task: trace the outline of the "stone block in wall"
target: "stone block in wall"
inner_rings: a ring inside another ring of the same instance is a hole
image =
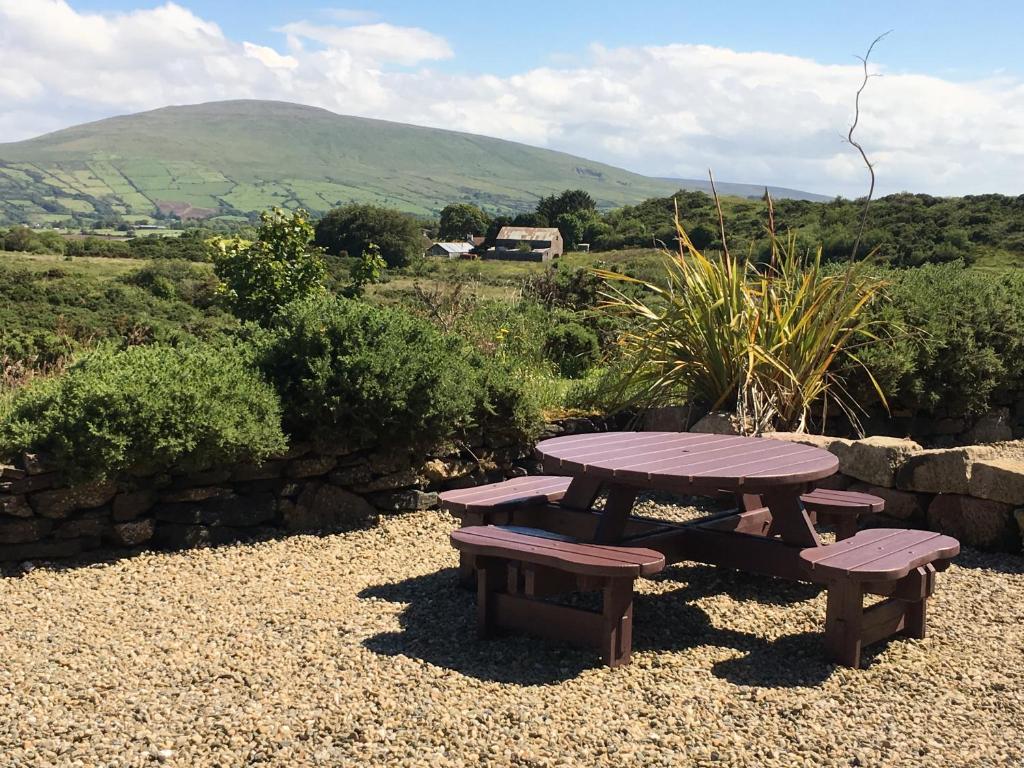
[[[416,490],[398,491],[372,494],[369,498],[375,508],[391,512],[424,510],[437,506],[438,502],[438,493],[426,492]]]
[[[93,539],[48,539],[26,543],[0,545],[0,562],[66,558],[78,555],[88,549],[94,549],[98,547],[100,541]]]
[[[847,439],[825,435],[789,432],[767,432],[761,435],[761,438],[770,439],[796,443],[819,448],[834,453],[836,446],[845,447],[850,445],[853,441]]]
[[[62,522],[53,530],[52,537],[59,539],[85,538],[98,539],[102,535],[106,522],[100,517],[83,517]]]
[[[27,498],[23,495],[16,495],[0,494],[0,514],[15,517],[31,517],[33,513],[32,509],[28,503]]]
[[[385,475],[398,472],[409,467],[413,464],[408,450],[393,449],[391,450],[381,450],[371,453],[366,457],[373,475]]]
[[[593,420],[585,417],[570,417],[559,420],[562,426],[565,434],[585,434],[594,433],[600,431],[599,426],[595,424]]]
[[[114,482],[100,481],[78,485],[73,487],[41,491],[30,496],[30,502],[36,513],[41,516],[57,519],[66,517],[73,511],[81,509],[90,509],[102,506],[113,499],[117,490]]]
[[[104,531],[105,538],[115,546],[128,547],[135,547],[147,543],[153,538],[155,530],[155,521],[149,518],[116,523],[110,526]]]
[[[964,545],[993,550],[1016,551],[1020,549],[1020,539],[1013,520],[1013,506],[1005,503],[956,494],[939,494],[931,502],[927,511],[928,528],[956,537]]]
[[[35,492],[53,488],[54,486],[58,485],[60,478],[57,472],[37,475],[28,475],[20,479],[0,481],[0,493],[11,494],[17,495]]]
[[[337,458],[333,456],[312,455],[306,457],[294,459],[287,464],[284,474],[289,478],[298,479],[322,476],[334,469],[337,464]]]
[[[226,467],[216,467],[173,477],[171,485],[172,489],[189,489],[201,486],[213,486],[225,483],[231,478],[231,469]]]
[[[446,460],[435,458],[426,462],[421,471],[423,475],[430,484],[436,485],[452,479],[465,476],[472,473],[476,468],[476,463],[472,461],[459,459],[450,459]]]
[[[282,503],[281,509],[285,528],[290,531],[309,531],[362,526],[377,520],[377,510],[364,498],[333,485],[310,483],[303,491],[295,502]]]
[[[839,458],[839,471],[862,482],[884,487],[896,487],[896,470],[912,455],[922,450],[921,445],[909,439],[875,436],[853,441],[847,444],[835,443],[830,450]]]
[[[114,521],[125,521],[133,519],[148,511],[156,503],[156,494],[150,490],[138,490],[118,494],[113,498],[111,516]]]
[[[372,478],[372,473],[369,464],[364,461],[360,463],[348,466],[340,467],[329,474],[328,481],[334,485],[345,486],[350,486],[357,485],[369,482]]]
[[[171,490],[160,495],[159,501],[163,503],[188,502],[196,502],[220,498],[226,498],[233,495],[233,491],[230,487],[214,486],[198,486]]]
[[[0,480],[18,480],[22,479],[26,476],[27,472],[23,469],[10,464],[0,462]]]
[[[338,457],[350,455],[360,451],[361,445],[356,441],[338,437],[328,440],[324,439],[318,440],[313,442],[311,449],[314,453],[325,456],[331,456]]]
[[[277,501],[272,493],[263,493],[190,503],[162,503],[153,507],[152,514],[159,521],[173,524],[240,527],[247,527],[259,525],[273,519],[277,511]]]
[[[649,409],[642,415],[640,431],[669,432],[686,432],[700,417],[703,413],[687,405],[677,405]]]
[[[232,469],[230,479],[235,482],[240,482],[273,479],[281,477],[285,470],[286,462],[281,460],[272,460],[259,464],[247,464],[237,465]]]
[[[814,487],[832,490],[847,490],[855,481],[847,476],[837,472],[835,474],[814,482]]]
[[[875,495],[885,501],[884,514],[889,517],[903,521],[912,520],[924,520],[932,496],[928,494],[923,494],[863,483],[855,483],[850,486],[850,490]]]
[[[368,493],[377,491],[392,490],[421,485],[422,483],[415,468],[408,467],[401,470],[374,479],[367,483],[356,488],[359,493]]]
[[[973,447],[934,449],[921,451],[907,458],[897,471],[896,482],[898,488],[915,492],[968,494],[971,466],[978,454]]]
[[[972,464],[969,488],[972,496],[1018,505],[1024,504],[1024,461],[1011,458],[999,458],[977,461]]]
[[[48,535],[52,530],[54,525],[52,520],[44,518],[34,517],[36,518],[0,520],[0,544],[18,544],[37,541]]]
[[[689,428],[688,432],[723,435],[741,435],[745,431],[739,417],[735,413],[727,412],[711,412],[701,418]]]

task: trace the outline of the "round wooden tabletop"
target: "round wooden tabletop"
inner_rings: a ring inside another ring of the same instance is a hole
[[[694,433],[647,432],[609,432],[558,437],[539,443],[536,450],[544,462],[545,471],[575,476],[582,476],[655,490],[684,491],[691,489],[713,489],[758,492],[784,486],[808,483],[834,474],[838,468],[838,458],[827,451],[807,445],[769,439]]]

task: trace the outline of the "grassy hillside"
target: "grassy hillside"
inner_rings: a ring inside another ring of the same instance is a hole
[[[562,153],[475,135],[339,115],[320,109],[278,102],[234,101],[167,108],[80,125],[23,142],[0,144],[0,221],[44,224],[67,220],[70,216],[151,215],[160,210],[188,217],[244,214],[277,205],[302,206],[320,213],[342,202],[373,202],[420,214],[434,214],[449,202],[468,201],[494,211],[532,210],[538,198],[570,187],[586,189],[606,209],[673,192],[688,182],[650,178]],[[725,194],[759,194],[762,188],[751,185],[722,185]]]

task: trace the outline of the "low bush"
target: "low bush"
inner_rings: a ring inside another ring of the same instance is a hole
[[[291,435],[325,440],[350,438],[355,442],[403,443],[422,446],[462,434],[474,427],[508,435],[510,440],[525,441],[538,433],[541,422],[540,406],[523,370],[513,362],[472,348],[456,336],[442,333],[425,319],[401,310],[377,307],[355,300],[321,295],[289,305],[257,343],[259,366],[277,387],[282,401],[285,427]]]
[[[21,451],[43,452],[53,457],[70,479],[105,478],[130,469],[200,468],[245,459],[258,460],[287,447],[280,423],[280,407],[276,394],[252,367],[250,355],[240,348],[198,344],[179,348],[159,344],[118,351],[106,345],[87,354],[58,378],[36,379],[14,393],[0,426],[0,455],[9,456]]]
[[[447,436],[471,423],[474,395],[474,376],[455,338],[444,336],[426,321],[400,311],[374,307],[358,301],[322,296],[293,303],[282,311],[261,346],[260,366],[281,394],[287,429],[294,435],[351,436],[361,441],[381,440],[415,442]]]
[[[554,325],[548,329],[544,341],[544,350],[549,359],[557,365],[561,376],[573,379],[581,377],[598,362],[601,352],[599,340],[596,333],[581,324],[570,321]]]
[[[961,262],[885,272],[890,302],[878,305],[875,315],[901,329],[888,344],[874,345],[863,352],[862,359],[875,375],[886,394],[894,411],[910,411],[919,416],[969,416],[990,409],[999,395],[1014,401],[1024,396],[1024,274],[1014,271],[994,273],[965,268]],[[862,399],[871,385],[861,377],[854,384]]]

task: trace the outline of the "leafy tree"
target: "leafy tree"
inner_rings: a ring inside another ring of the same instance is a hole
[[[592,212],[596,210],[596,202],[585,190],[567,190],[558,195],[554,195],[542,198],[537,205],[537,213],[549,223],[556,222],[559,216],[563,214],[575,214],[587,212]]]
[[[232,312],[242,320],[254,320],[264,325],[285,305],[296,299],[315,293],[322,289],[326,268],[320,249],[311,245],[313,229],[304,210],[290,212],[275,208],[272,212],[263,212],[255,241],[249,242],[237,237],[215,241],[214,270],[221,282],[219,293]]]
[[[351,282],[347,290],[348,294],[352,296],[361,296],[364,290],[365,285],[379,282],[387,264],[381,255],[379,247],[371,242],[362,253],[351,270]]]
[[[490,223],[490,217],[477,206],[466,203],[455,203],[447,206],[441,211],[438,238],[443,241],[460,241],[468,235],[480,235],[485,233]]]
[[[315,243],[333,255],[350,254],[362,254],[371,243],[377,245],[389,268],[405,266],[424,252],[427,244],[422,232],[421,222],[409,215],[392,209],[371,205],[351,204],[329,211],[316,225]]]
[[[575,250],[580,242],[583,242],[583,236],[588,223],[579,214],[569,213],[561,213],[554,222],[561,233],[566,250]]]

